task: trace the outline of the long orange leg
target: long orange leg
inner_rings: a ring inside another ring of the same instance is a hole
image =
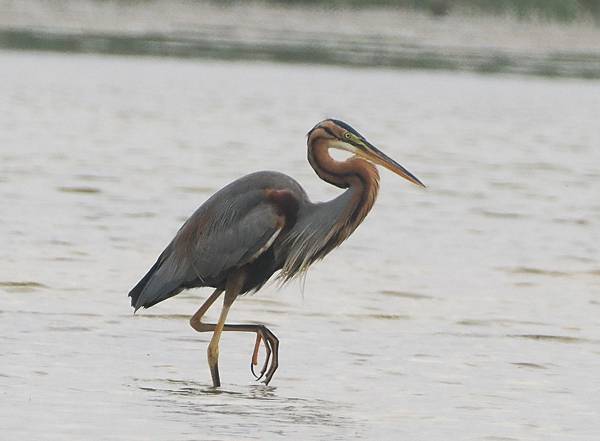
[[[194,315],[190,319],[190,324],[193,328],[199,332],[203,332],[205,330],[198,329],[199,325],[202,325],[201,319],[207,311],[218,298],[222,294],[223,290],[218,288],[211,295],[200,307]]]
[[[214,387],[221,386],[218,368],[219,346],[220,337],[222,333],[229,310],[234,301],[242,289],[245,279],[245,273],[242,271],[238,271],[229,277],[226,283],[225,295],[221,311],[218,322],[214,328],[213,335],[207,349],[208,361]]]
[[[272,353],[275,364],[268,379],[269,381],[277,368],[278,353],[278,340],[270,330],[263,325],[251,324],[224,324],[221,331],[253,332],[257,334],[255,346],[252,357],[251,366],[251,371],[257,380],[261,379],[267,371]],[[203,323],[202,318],[207,311],[224,291],[220,289],[216,289],[210,297],[205,301],[194,315],[190,318],[190,325],[198,332],[207,332],[216,330],[218,324]],[[254,367],[258,362],[258,353],[261,341],[265,342],[266,358],[263,366],[258,376],[254,373]],[[268,385],[268,380],[264,382]]]

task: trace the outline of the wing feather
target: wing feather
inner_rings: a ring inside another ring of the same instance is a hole
[[[150,271],[130,293],[133,308],[149,307],[178,293],[185,288],[193,286],[215,286],[223,282],[229,272],[253,261],[270,247],[283,228],[283,219],[278,213],[276,207],[266,199],[264,189],[249,188],[240,192],[225,191],[219,198],[213,197],[200,207],[184,224]]]

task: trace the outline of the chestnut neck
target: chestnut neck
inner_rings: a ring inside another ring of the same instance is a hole
[[[327,182],[340,188],[349,188],[353,193],[348,212],[344,214],[355,223],[354,228],[363,220],[372,207],[378,194],[379,184],[379,174],[375,166],[368,162],[355,156],[343,161],[338,161],[330,156],[328,139],[319,138],[308,144],[308,159],[312,167],[320,178]]]
[[[327,182],[340,188],[348,188],[357,185],[369,185],[375,180],[379,181],[379,175],[377,169],[370,163],[355,156],[343,161],[338,161],[331,157],[329,150],[328,140],[321,138],[309,144],[308,149],[308,160],[312,167],[320,178]]]

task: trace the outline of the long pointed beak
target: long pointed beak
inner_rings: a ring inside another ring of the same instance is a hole
[[[371,144],[365,141],[364,143],[366,148],[362,156],[376,164],[380,165],[413,183],[414,184],[422,187],[426,187],[421,181],[401,165]]]

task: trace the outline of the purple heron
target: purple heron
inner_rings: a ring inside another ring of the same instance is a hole
[[[374,204],[379,189],[379,174],[374,164],[382,166],[415,184],[424,187],[423,183],[402,166],[376,148],[347,123],[329,118],[315,125],[307,135],[308,161],[319,177],[330,184],[346,190],[333,200],[321,203],[312,203],[302,187],[292,178],[282,173],[271,171],[256,172],[240,178],[218,191],[197,209],[183,225],[149,271],[129,293],[134,310],[150,307],[187,289],[197,287],[211,287],[216,289],[190,319],[191,326],[198,332],[213,332],[208,348],[208,362],[214,387],[220,386],[218,363],[220,337],[223,331],[255,332],[256,338],[251,364],[253,375],[261,342],[265,345],[266,358],[256,380],[264,377],[264,384],[270,382],[278,366],[278,339],[266,326],[255,324],[227,324],[226,319],[231,305],[239,295],[260,289],[275,272],[279,271],[279,278],[285,282],[302,273],[314,262],[322,258],[346,239],[364,219]],[[201,318],[223,292],[225,297],[217,324],[204,323]],[[349,159],[339,162],[330,156],[329,149],[341,149],[353,154]]]

